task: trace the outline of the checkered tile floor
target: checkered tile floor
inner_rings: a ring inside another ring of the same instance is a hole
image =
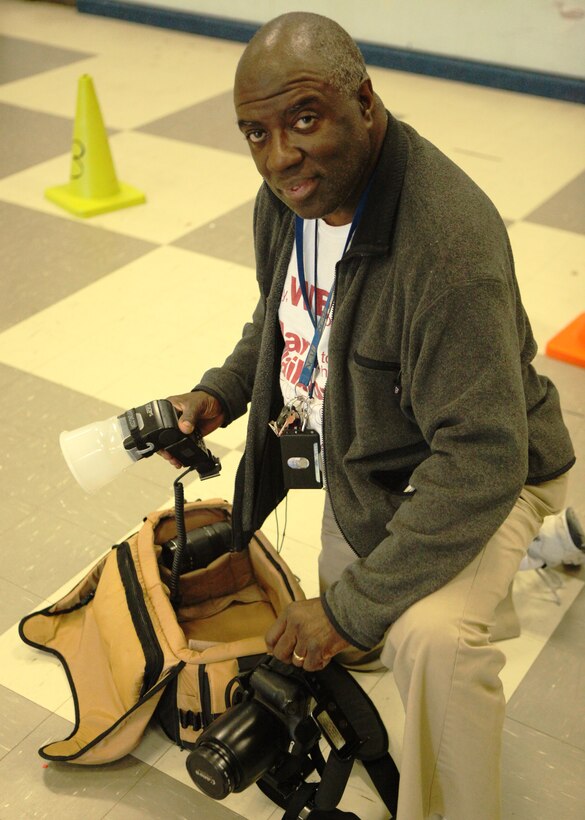
[[[233,121],[231,80],[242,45],[78,14],[73,8],[40,2],[2,0],[0,7],[0,229],[2,236],[0,323],[0,401],[4,450],[0,466],[0,523],[3,539],[0,595],[0,818],[249,818],[278,818],[281,813],[253,788],[217,805],[194,790],[185,770],[184,755],[153,728],[133,756],[101,769],[52,764],[44,769],[36,749],[47,741],[70,734],[73,707],[60,665],[20,644],[14,627],[23,615],[51,599],[152,509],[169,505],[174,472],[158,458],[141,462],[94,496],[85,496],[68,473],[59,450],[58,434],[150,400],[190,389],[204,369],[224,360],[255,302],[251,224],[252,204],[259,179]],[[442,148],[492,196],[509,226],[522,291],[542,352],[547,340],[585,308],[585,109],[576,105],[373,68],[372,81],[389,108]],[[584,680],[585,572],[554,573],[564,583],[557,606],[536,573],[518,575],[516,599],[523,626],[523,636],[502,646],[509,658],[503,681],[509,700],[504,752],[505,820],[579,820],[585,804],[585,713]],[[147,193],[147,204],[82,221],[44,199],[44,189],[67,181],[78,78],[87,73],[94,80],[119,178]],[[580,460],[574,471],[569,501],[585,521],[585,370],[539,356],[539,367],[556,381]],[[285,555],[309,594],[315,594],[320,495],[300,492],[289,503]],[[202,486],[197,480],[188,485],[187,497],[231,497],[234,475],[245,437],[244,419],[208,439],[223,465],[222,476]],[[400,757],[401,710],[390,677],[371,676],[364,682],[391,725],[392,750]],[[382,820],[386,815],[357,770],[343,804],[364,820]],[[276,520],[268,521],[265,532],[276,541]]]

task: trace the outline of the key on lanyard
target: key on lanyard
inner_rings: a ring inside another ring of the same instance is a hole
[[[282,408],[276,420],[269,422],[269,426],[278,437],[282,436],[289,428],[299,427],[303,431],[308,421],[310,412],[310,403],[309,399],[305,397],[297,396]]]

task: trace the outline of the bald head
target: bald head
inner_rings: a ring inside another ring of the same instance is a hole
[[[292,12],[280,16],[263,25],[249,43],[240,61],[236,74],[236,80],[250,70],[255,71],[279,62],[286,56],[309,65],[318,65],[330,85],[343,94],[355,94],[368,75],[362,54],[350,35],[336,22],[324,16],[305,12]]]
[[[373,90],[361,53],[349,35],[335,22],[319,15],[304,13],[290,13],[277,18],[261,28],[252,39],[241,58],[235,78],[234,101],[239,127],[247,140],[258,170],[275,195],[303,219],[324,218],[331,226],[349,223],[375,166],[384,138],[387,122],[384,106]]]

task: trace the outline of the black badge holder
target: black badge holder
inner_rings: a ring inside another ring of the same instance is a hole
[[[289,489],[314,489],[323,487],[323,479],[321,467],[319,434],[315,430],[288,429],[280,438],[282,464],[285,486]]]

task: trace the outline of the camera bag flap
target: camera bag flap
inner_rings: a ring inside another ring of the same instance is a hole
[[[92,765],[113,761],[131,752],[138,744],[155,711],[166,733],[180,745],[191,745],[205,726],[225,709],[225,688],[250,657],[265,653],[264,632],[287,604],[304,596],[293,574],[260,531],[255,534],[246,550],[223,553],[208,565],[179,576],[179,606],[172,606],[169,596],[170,569],[160,564],[161,545],[177,535],[174,509],[148,514],[140,530],[123,543],[114,546],[72,590],[58,602],[21,620],[18,632],[25,643],[58,656],[65,669],[75,705],[75,726],[68,738],[48,744],[38,751],[45,759]],[[222,499],[185,504],[186,531],[231,519],[231,506]]]

